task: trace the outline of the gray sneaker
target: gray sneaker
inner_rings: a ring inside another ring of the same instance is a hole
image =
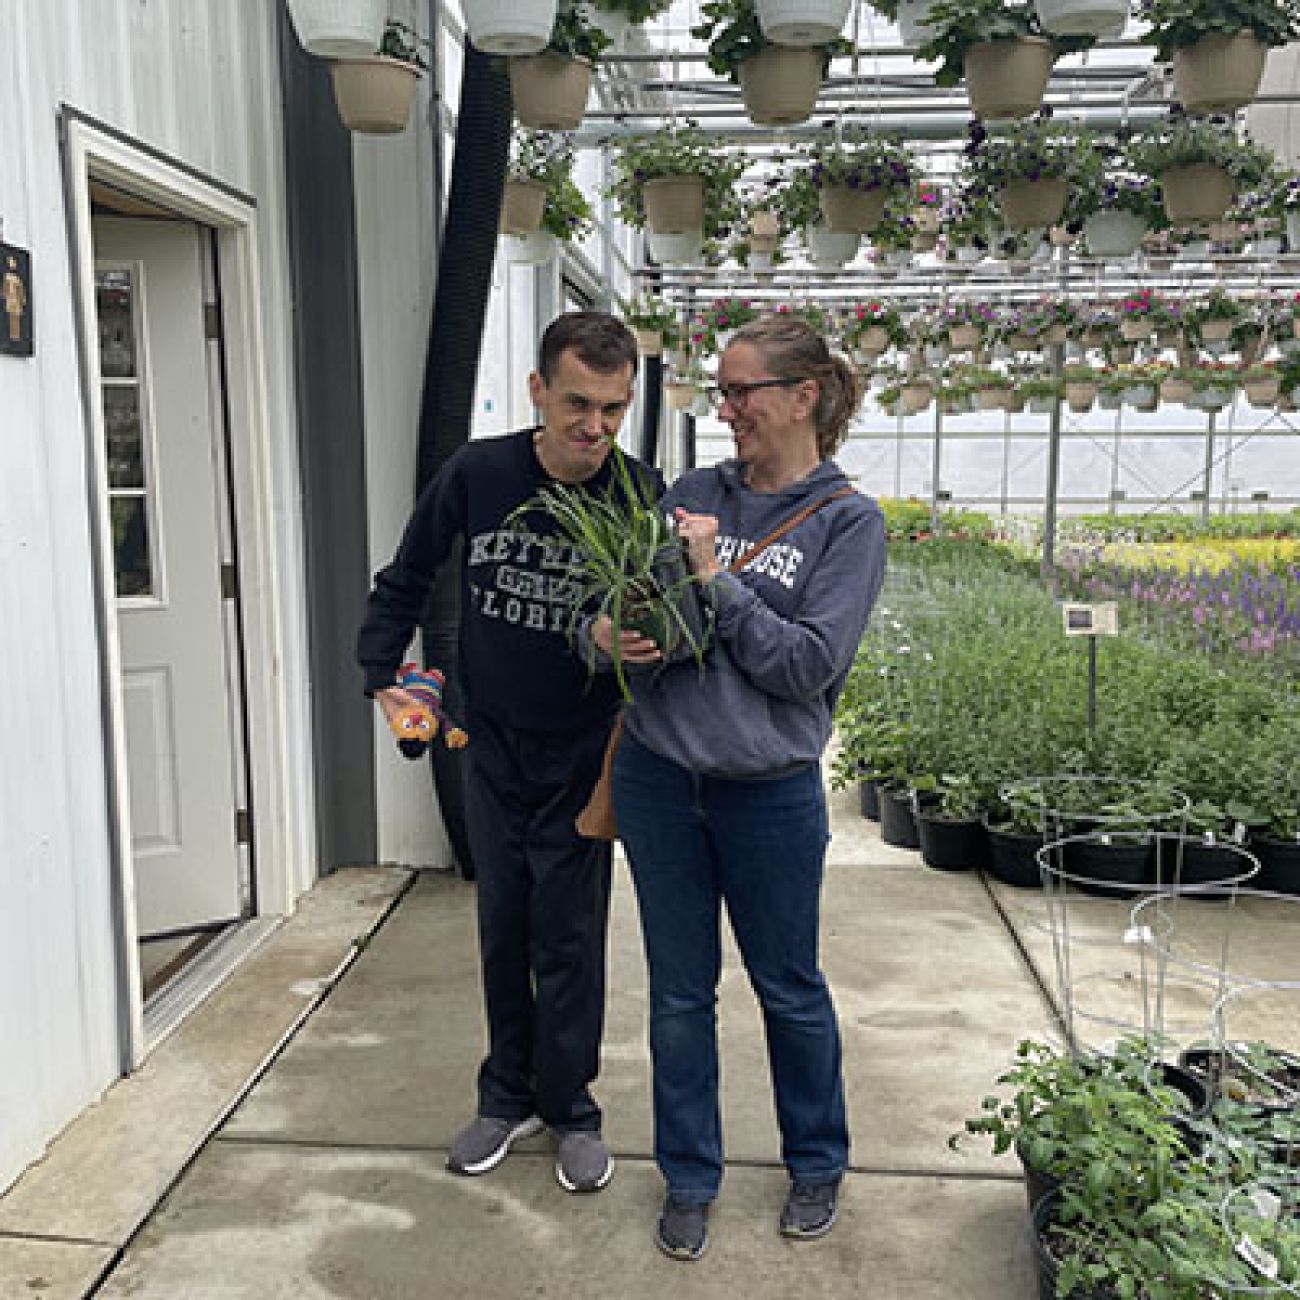
[[[558,1146],[556,1165],[556,1177],[562,1187],[569,1192],[594,1192],[607,1185],[613,1174],[613,1160],[599,1133],[594,1131],[565,1131],[557,1134]]]
[[[503,1160],[516,1140],[534,1135],[542,1129],[542,1122],[536,1115],[520,1120],[509,1120],[478,1115],[452,1142],[447,1159],[447,1168],[458,1174],[472,1176],[488,1172]]]
[[[792,1183],[780,1220],[780,1231],[784,1236],[799,1239],[813,1239],[826,1235],[831,1229],[837,1219],[839,1180],[830,1183],[810,1185],[796,1181]]]

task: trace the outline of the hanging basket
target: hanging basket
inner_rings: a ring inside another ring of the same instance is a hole
[[[1146,340],[1151,336],[1152,328],[1149,319],[1142,317],[1135,317],[1122,319],[1119,324],[1120,334],[1126,341],[1135,342]]]
[[[1172,60],[1175,86],[1175,98],[1190,113],[1218,113],[1230,111],[1251,102],[1257,93],[1266,63],[1267,46],[1251,32],[1243,31],[1228,35],[1218,34],[1204,37],[1193,46],[1175,50]]]
[[[1041,105],[1055,57],[1054,46],[1040,37],[1023,37],[1018,39],[977,44],[966,51],[963,62],[963,74],[972,113],[985,120],[1026,117],[1037,111]]]
[[[694,402],[696,392],[694,384],[689,383],[669,382],[664,384],[663,391],[665,403],[670,410],[683,411],[689,410]]]
[[[1046,32],[1057,35],[1097,35],[1110,30],[1117,24],[1122,28],[1129,11],[1129,0],[1035,0],[1035,7],[1041,25]]]
[[[823,225],[805,227],[804,236],[810,259],[815,265],[822,267],[840,267],[853,260],[857,253],[861,237],[856,231],[833,231]]]
[[[661,234],[647,230],[646,237],[651,257],[657,263],[663,265],[695,265],[700,262],[703,252],[704,238],[702,230],[698,229],[672,234]]]
[[[697,175],[681,175],[655,178],[644,183],[641,194],[648,230],[656,234],[692,234],[704,231],[704,179]]]
[[[517,0],[463,0],[462,6],[470,42],[480,51],[490,54],[521,56],[537,54],[548,45],[557,15],[557,0],[526,0],[525,4]]]
[[[851,0],[756,0],[757,17],[763,32],[769,41],[787,47],[806,47],[824,45],[836,39],[843,29],[851,7]]]
[[[1011,229],[1023,229],[1049,226],[1058,220],[1063,213],[1068,196],[1068,184],[1064,179],[1054,178],[1033,181],[1022,179],[1011,180],[999,193],[998,200],[1006,226]]]
[[[523,236],[505,235],[504,240],[508,260],[515,263],[534,265],[546,264],[554,259],[558,251],[559,241],[555,235],[548,231],[539,230]]]
[[[914,47],[927,43],[935,34],[935,29],[925,23],[933,7],[935,0],[899,0],[897,20],[901,39],[904,45]]]
[[[502,233],[518,236],[526,236],[538,230],[544,210],[546,187],[542,182],[530,179],[509,178],[505,181],[499,227]]]
[[[1160,385],[1159,394],[1162,401],[1173,404],[1186,404],[1188,398],[1192,392],[1191,382],[1181,377],[1170,377],[1163,380]]]
[[[1180,224],[1213,220],[1222,217],[1235,197],[1235,181],[1229,173],[1212,164],[1197,163],[1186,166],[1172,168],[1161,173],[1158,179],[1162,190],[1165,212],[1171,223]]]
[[[948,332],[949,341],[952,348],[956,350],[968,351],[976,348],[981,344],[982,334],[978,326],[970,324],[950,325]]]
[[[1065,391],[1066,400],[1072,412],[1078,414],[1086,413],[1091,410],[1096,398],[1098,390],[1098,384],[1091,382],[1084,382],[1072,383],[1066,382]]]
[[[304,49],[315,55],[331,58],[363,58],[371,56],[379,47],[384,29],[387,12],[387,0],[288,0],[288,9],[298,38]]]
[[[573,130],[579,125],[586,107],[592,81],[592,64],[586,60],[571,58],[547,52],[508,59],[508,73],[516,118],[523,127],[539,130]]]
[[[1205,319],[1200,323],[1199,330],[1202,341],[1209,342],[1223,342],[1230,338],[1233,326],[1233,320],[1224,318]]]
[[[870,233],[878,226],[883,218],[888,192],[882,185],[868,190],[851,189],[846,186],[828,186],[820,190],[819,195],[821,209],[827,228],[833,232]]]
[[[633,332],[640,354],[646,357],[659,357],[662,352],[663,337],[661,331],[654,329],[638,327],[634,327]]]
[[[618,52],[624,49],[632,24],[630,16],[622,11],[606,9],[595,3],[584,3],[579,6],[580,11],[585,18],[608,38],[609,42],[606,53]]]
[[[1097,257],[1109,257],[1116,258],[1130,256],[1138,250],[1148,230],[1147,222],[1132,212],[1113,210],[1093,213],[1084,221],[1082,233],[1090,255]]]
[[[421,72],[415,64],[382,56],[374,56],[364,59],[335,60],[331,64],[331,74],[336,102],[341,119],[351,131],[373,134],[391,134],[404,131],[409,119]]]
[[[885,352],[889,346],[889,335],[883,326],[868,326],[860,335],[856,345],[859,350],[871,357],[877,357]]]
[[[770,45],[739,64],[738,74],[747,116],[757,125],[789,125],[806,121],[815,107],[822,76],[823,56],[821,50]]]
[[[1280,390],[1280,381],[1277,377],[1268,379],[1245,381],[1244,389],[1249,405],[1257,410],[1273,406],[1277,401]]]

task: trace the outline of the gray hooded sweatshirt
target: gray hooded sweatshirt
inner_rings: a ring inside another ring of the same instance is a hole
[[[820,759],[831,732],[833,711],[883,580],[886,548],[883,517],[873,500],[855,493],[830,503],[767,549],[736,575],[724,571],[708,585],[717,610],[715,637],[702,669],[693,659],[633,677],[634,702],[626,709],[626,726],[640,744],[698,773],[743,779],[769,778],[786,774]],[[669,514],[677,506],[718,517],[718,560],[724,566],[803,508],[849,484],[837,464],[827,460],[800,481],[772,494],[754,491],[743,482],[740,462],[728,461],[711,468],[688,472],[669,489],[661,504]]]

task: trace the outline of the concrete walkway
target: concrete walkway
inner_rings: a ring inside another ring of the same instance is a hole
[[[110,1296],[114,1300],[392,1300],[422,1297],[520,1300],[524,1297],[863,1297],[879,1300],[1030,1300],[1036,1293],[1018,1165],[976,1144],[955,1154],[946,1141],[985,1096],[1021,1037],[1051,1034],[1053,967],[1042,896],[991,889],[978,876],[927,871],[914,853],[884,847],[848,792],[833,797],[835,837],[826,887],[824,959],[843,1027],[854,1158],[836,1231],[818,1243],[788,1243],[775,1230],[787,1180],[781,1167],[758,1012],[732,950],[720,998],[728,1170],[705,1259],[690,1266],[663,1259],[650,1236],[662,1193],[652,1156],[644,971],[627,869],[619,863],[611,932],[610,993],[600,1097],[618,1172],[599,1196],[568,1196],[556,1184],[549,1136],[522,1143],[501,1167],[481,1179],[455,1178],[443,1168],[449,1140],[468,1115],[483,1041],[475,956],[472,888],[449,873],[345,872],[322,883],[298,915],[152,1058],[146,1070],[176,1079],[152,1101],[140,1075],[121,1084],[0,1202],[0,1298]],[[210,1073],[253,1074],[237,1044],[297,985],[308,952],[321,978],[319,1002],[236,1106],[237,1085],[182,1114],[183,1085],[203,1089]],[[1123,931],[1117,904],[1087,915],[1096,935]],[[115,1094],[133,1089],[131,1123],[111,1123]],[[1199,924],[1213,937],[1224,923],[1203,906]],[[332,979],[330,961],[352,950],[357,959]],[[1281,944],[1287,927],[1272,918],[1270,932]],[[215,1129],[187,1166],[187,1150]]]

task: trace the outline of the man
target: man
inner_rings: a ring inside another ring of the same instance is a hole
[[[548,481],[610,490],[609,450],[632,400],[638,350],[627,326],[603,312],[571,312],[557,318],[544,332],[529,388],[541,427],[469,443],[457,451],[421,496],[393,562],[377,575],[357,644],[366,685],[389,719],[412,703],[393,683],[435,575],[456,537],[463,539],[460,662],[471,761],[465,816],[477,874],[478,927],[490,1050],[479,1071],[477,1115],[451,1144],[447,1167],[463,1175],[483,1174],[503,1160],[514,1141],[550,1126],[557,1139],[556,1178],[569,1192],[595,1191],[608,1184],[614,1165],[601,1137],[601,1113],[588,1087],[597,1075],[604,1008],[605,943],[610,873],[609,845],[579,837],[572,824],[596,781],[618,698],[609,674],[590,674],[570,645],[564,593],[573,556],[539,511],[524,535],[505,521]],[[658,474],[640,467],[633,472],[651,476],[656,496],[664,486]]]

